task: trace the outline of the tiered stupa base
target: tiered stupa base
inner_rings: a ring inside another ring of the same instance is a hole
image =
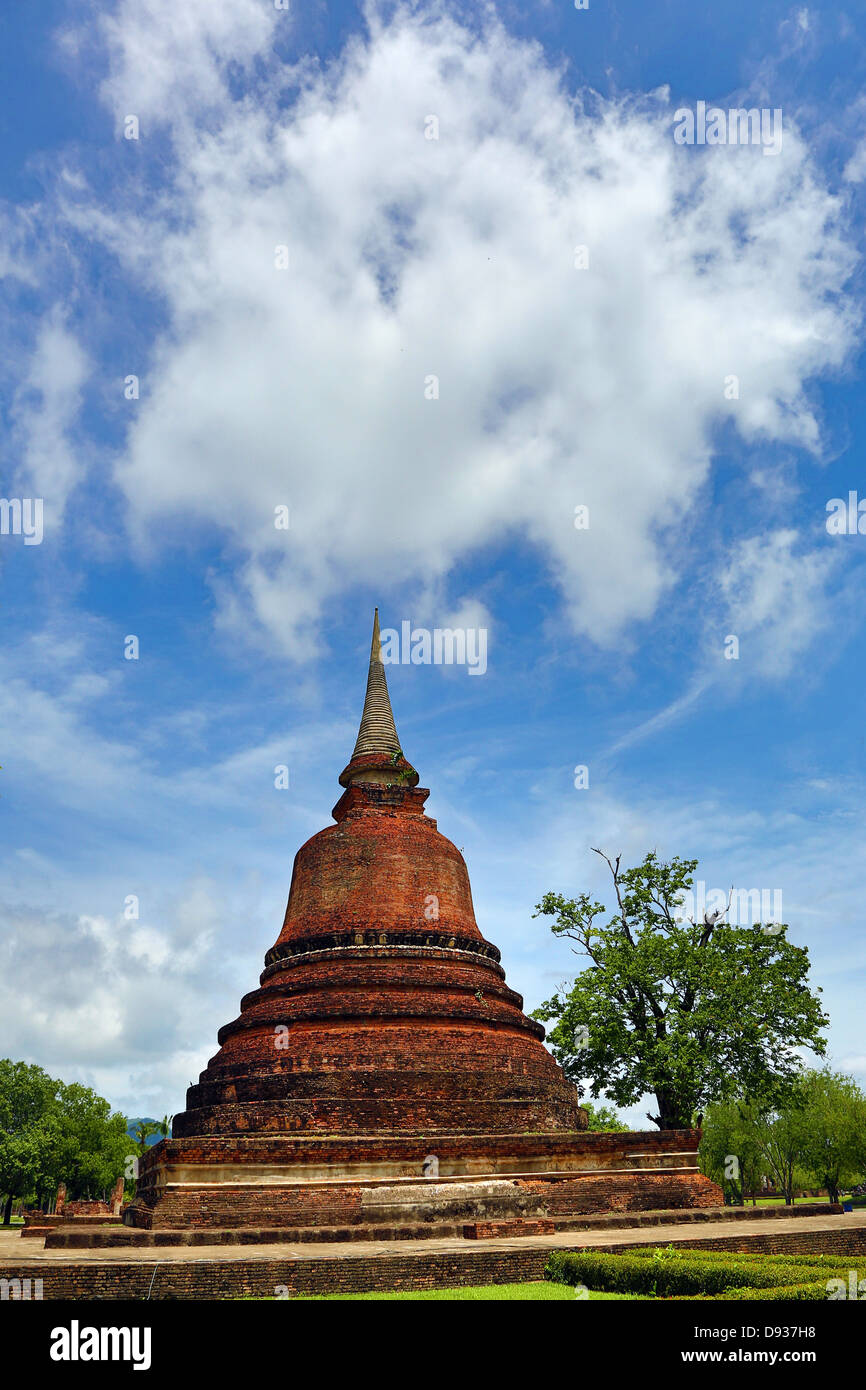
[[[399,1235],[454,1234],[445,1227],[474,1222],[534,1222],[608,1211],[637,1211],[722,1205],[721,1192],[697,1170],[697,1134],[691,1131],[608,1133],[579,1131],[554,1135],[439,1136],[433,1145],[423,1136],[211,1137],[161,1141],[144,1159],[135,1201],[126,1211],[126,1222],[143,1230],[202,1229],[245,1231],[283,1227],[297,1239],[358,1238],[381,1239]],[[425,1163],[435,1152],[439,1176],[424,1177]]]

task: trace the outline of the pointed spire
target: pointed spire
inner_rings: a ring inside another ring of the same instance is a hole
[[[365,697],[359,732],[351,759],[364,755],[378,753],[394,754],[402,751],[394,721],[381,654],[379,615],[376,607],[374,619],[370,659]]]
[[[392,712],[381,651],[378,607],[375,611],[371,650],[364,704],[359,731],[350,762],[340,775],[339,782],[346,788],[356,783],[374,783],[390,787],[416,787],[418,782],[418,773],[403,755]]]

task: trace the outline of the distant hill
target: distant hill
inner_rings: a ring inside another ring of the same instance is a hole
[[[152,1117],[137,1117],[128,1119],[127,1132],[129,1136],[137,1142],[136,1130],[137,1126],[143,1123],[156,1123],[157,1121]],[[146,1143],[149,1148],[158,1142],[162,1136],[158,1134],[152,1134],[147,1139]]]

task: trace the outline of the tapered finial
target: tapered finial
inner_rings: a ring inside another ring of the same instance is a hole
[[[389,787],[402,786],[408,788],[418,786],[418,773],[403,755],[392,712],[381,651],[378,607],[374,615],[373,632],[365,698],[359,732],[350,761],[338,779],[345,788],[356,783],[376,783]]]
[[[370,660],[364,704],[359,731],[352,757],[378,753],[393,754],[399,752],[401,747],[394,721],[381,654],[381,647],[378,608],[375,608]]]

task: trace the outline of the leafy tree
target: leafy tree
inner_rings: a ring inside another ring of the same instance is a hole
[[[803,1106],[798,1160],[817,1185],[826,1188],[831,1201],[838,1202],[840,1192],[860,1179],[866,1171],[866,1097],[852,1077],[826,1068],[807,1071],[802,1078],[801,1087]]]
[[[607,909],[584,893],[572,900],[552,891],[544,895],[534,914],[552,917],[551,931],[576,943],[575,953],[590,960],[569,991],[561,989],[534,1014],[554,1026],[548,1033],[555,1055],[574,1082],[590,1079],[593,1099],[603,1091],[619,1106],[629,1106],[647,1091],[656,1095],[658,1114],[647,1116],[662,1129],[685,1128],[713,1102],[745,1093],[757,1103],[771,1104],[790,1091],[800,1066],[795,1049],[806,1045],[822,1056],[827,1046],[819,1032],[829,1021],[808,985],[809,953],[787,941],[785,925],[771,924],[740,927],[726,923],[722,912],[708,913],[697,923],[679,916],[684,896],[692,889],[697,861],[675,858],[665,864],[650,852],[640,865],[626,870],[603,854],[611,872],[616,908],[602,926],[595,921]]]
[[[799,1087],[791,1091],[784,1102],[773,1108],[753,1112],[752,1130],[769,1173],[779,1191],[783,1194],[786,1205],[793,1205],[795,1188],[802,1185],[802,1179],[798,1182],[799,1157],[802,1152],[807,1121],[804,1111],[804,1099]]]
[[[617,1113],[612,1107],[602,1106],[597,1106],[585,1101],[581,1101],[582,1106],[589,1114],[588,1130],[595,1131],[628,1132],[629,1126],[622,1122]]]
[[[748,1101],[717,1102],[709,1107],[704,1117],[699,1155],[702,1172],[722,1187],[727,1204],[744,1205],[746,1192],[756,1192],[767,1173],[767,1164],[755,1132],[755,1119]]]
[[[109,1103],[89,1088],[76,1084],[67,1084],[51,1078],[40,1067],[0,1059],[0,1191],[6,1195],[4,1222],[9,1225],[14,1197],[35,1197],[44,1206],[61,1181],[66,1182],[70,1198],[106,1195],[122,1170],[125,1156],[136,1149],[126,1131],[127,1122],[122,1115],[111,1113]]]
[[[866,1172],[866,1097],[851,1077],[825,1069],[803,1071],[782,1104],[762,1108],[743,1100],[711,1107],[706,1116],[700,1152],[704,1171],[719,1182],[731,1156],[737,1156],[746,1188],[754,1188],[762,1175],[770,1176],[789,1205],[796,1189],[811,1183],[826,1188],[831,1201],[838,1201],[840,1191]]]
[[[5,1193],[4,1224],[10,1225],[12,1205],[15,1197],[26,1197],[48,1180],[55,1169],[61,1139],[57,1099],[58,1085],[40,1067],[0,1058],[0,1192]]]
[[[148,1139],[154,1135],[161,1133],[161,1127],[160,1122],[153,1120],[142,1120],[135,1126],[134,1133],[139,1155],[144,1156],[149,1148]]]
[[[74,1083],[60,1086],[60,1104],[63,1136],[60,1151],[59,1172],[66,1183],[71,1196],[90,1198],[100,1195],[106,1197],[123,1168],[127,1154],[135,1152],[135,1145],[128,1135],[126,1118],[121,1114],[112,1112],[108,1101],[97,1095],[92,1089]]]

